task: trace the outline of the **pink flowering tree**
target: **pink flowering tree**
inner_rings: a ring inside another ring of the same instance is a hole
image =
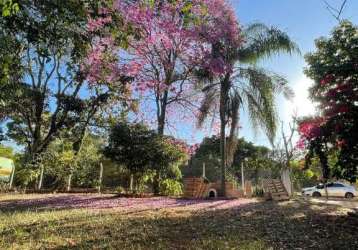
[[[201,57],[200,51],[197,47],[199,44],[194,29],[196,25],[195,23],[201,13],[194,12],[206,2],[204,1],[196,1],[192,2],[181,0],[173,2],[165,1],[139,1],[127,3],[123,1],[117,1],[115,5],[116,10],[120,12],[123,17],[125,24],[132,28],[135,34],[128,44],[128,50],[125,52],[128,62],[125,66],[126,73],[134,78],[133,89],[136,94],[141,97],[143,111],[147,114],[150,114],[154,106],[154,111],[158,134],[163,135],[168,117],[171,113],[177,116],[183,111],[187,113],[191,113],[195,107],[197,100],[192,79],[192,75],[197,57]]]

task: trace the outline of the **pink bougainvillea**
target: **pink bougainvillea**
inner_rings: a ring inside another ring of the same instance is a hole
[[[302,146],[304,140],[309,140],[307,141],[314,139],[322,134],[321,126],[325,123],[326,120],[323,118],[319,117],[317,118],[311,119],[303,121],[299,124],[298,130],[301,137],[301,138],[299,141],[299,145]]]
[[[325,119],[320,117],[317,118],[307,119],[299,123],[298,130],[300,137],[296,144],[296,148],[303,150],[304,149],[309,145],[310,141],[314,140],[320,136],[322,135],[322,128],[321,126],[325,123]]]

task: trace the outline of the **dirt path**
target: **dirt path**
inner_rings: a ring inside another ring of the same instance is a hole
[[[327,201],[326,199],[322,197],[320,198],[316,198],[304,197],[303,199],[310,201],[312,203],[317,204],[334,205],[339,206],[344,208],[353,209],[358,209],[358,199],[354,199],[350,200],[342,198],[329,198]]]

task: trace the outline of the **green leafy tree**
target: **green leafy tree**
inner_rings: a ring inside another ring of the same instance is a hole
[[[69,191],[72,186],[81,187],[96,187],[98,180],[99,170],[99,166],[102,159],[102,139],[92,134],[88,134],[84,139],[83,145],[78,153],[73,149],[73,140],[66,138],[57,139],[51,143],[45,152],[41,154],[41,159],[40,164],[43,168],[43,176],[42,174],[43,181],[39,179],[39,182],[43,182],[43,186],[47,188],[62,188],[66,187]],[[40,179],[41,174],[37,173]]]
[[[317,50],[306,55],[306,59],[308,66],[305,72],[307,76],[314,80],[314,84],[310,89],[310,98],[319,105],[319,111],[315,117],[303,118],[300,122],[299,130],[301,137],[301,146],[309,149],[306,156],[307,162],[307,166],[309,166],[313,157],[319,157],[322,168],[322,173],[325,180],[333,176],[333,177],[345,179],[351,182],[356,182],[358,175],[358,143],[358,108],[357,104],[358,64],[358,30],[357,26],[348,21],[342,21],[332,32],[331,36],[327,38],[321,38],[316,41]],[[333,168],[329,165],[331,155],[336,155],[337,160]]]
[[[74,144],[74,150],[78,150],[86,130],[97,114],[110,104],[114,107],[118,104],[123,104],[123,97],[128,95],[125,86],[129,78],[116,79],[112,82],[106,81],[99,81],[90,85],[87,81],[87,71],[81,68],[93,41],[93,36],[88,31],[89,13],[91,13],[91,20],[101,15],[100,10],[112,1],[83,0],[79,1],[45,1],[19,1],[19,10],[15,13],[0,19],[0,35],[6,39],[0,41],[0,63],[3,67],[1,73],[0,119],[7,118],[7,136],[19,144],[25,146],[28,160],[34,163],[39,162],[36,158],[40,156],[55,139],[60,137],[62,132],[69,129],[76,129],[78,143]],[[100,31],[107,32],[116,26],[116,22],[114,21]],[[117,29],[118,43],[125,39],[125,34]]]
[[[108,145],[105,150],[105,155],[109,158],[118,163],[125,166],[129,172],[131,176],[143,176],[149,171],[154,171],[153,181],[154,193],[159,193],[159,184],[161,179],[169,178],[174,176],[177,177],[175,167],[186,158],[186,153],[179,147],[173,143],[172,139],[159,135],[154,131],[148,129],[144,124],[130,124],[123,122],[114,126],[111,130]]]

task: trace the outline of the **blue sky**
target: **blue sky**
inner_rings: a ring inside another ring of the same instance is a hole
[[[303,70],[306,65],[304,60],[303,55],[307,53],[315,50],[314,40],[322,36],[328,36],[333,27],[337,24],[337,20],[330,14],[326,8],[323,0],[230,0],[236,12],[241,25],[245,25],[254,22],[261,22],[266,24],[275,26],[288,33],[291,38],[297,43],[302,53],[302,55],[296,55],[292,56],[284,55],[278,56],[262,63],[263,66],[271,70],[284,76],[289,80],[289,84],[294,91],[296,96],[292,102],[278,98],[277,103],[280,118],[284,123],[286,128],[295,110],[299,116],[312,114],[314,111],[314,106],[307,98],[308,93],[307,90],[312,82],[304,76]],[[255,143],[270,146],[265,134],[253,132],[247,118],[244,112],[241,122],[242,129],[239,135]],[[358,0],[348,0],[347,4],[343,12],[342,17],[350,20],[358,25]],[[200,132],[194,132],[194,140],[190,131],[183,129],[177,135],[192,142],[199,142],[204,134]],[[333,6],[339,6],[344,0],[327,0]]]

